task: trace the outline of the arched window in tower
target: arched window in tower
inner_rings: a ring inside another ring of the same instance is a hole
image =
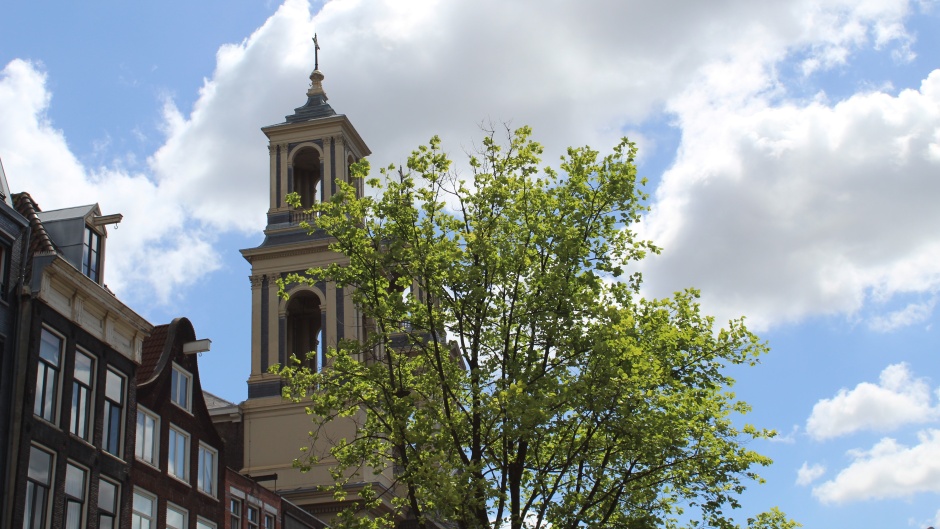
[[[316,371],[322,367],[323,349],[322,309],[320,300],[313,292],[302,291],[291,295],[286,308],[287,336],[286,344],[288,356],[295,356],[307,365],[311,370]],[[316,352],[312,357],[308,358],[309,352]]]
[[[294,157],[292,165],[293,173],[293,190],[300,195],[301,203],[304,208],[308,208],[321,199],[322,176],[320,168],[321,164],[319,153],[315,148],[304,148]]]

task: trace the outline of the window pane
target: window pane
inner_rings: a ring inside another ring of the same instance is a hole
[[[214,485],[215,473],[215,452],[205,447],[199,446],[199,466],[198,485],[201,491],[211,494],[215,493]]]
[[[42,330],[41,338],[40,357],[43,359],[56,366],[59,366],[59,361],[61,346],[61,339],[57,336],[45,329]]]
[[[89,405],[90,407],[89,388],[76,381],[73,385],[71,413],[70,416],[70,432],[86,440],[88,439]]]
[[[190,383],[191,381],[190,376],[174,365],[171,375],[171,400],[179,406],[187,410],[190,410],[189,395]]]
[[[34,395],[34,414],[39,416],[51,422],[55,422],[58,378],[58,371],[60,366],[62,339],[46,329],[41,329],[40,360],[37,367],[36,382],[36,387]]]
[[[103,510],[109,513],[116,513],[117,486],[105,480],[99,480],[98,499],[98,506],[99,510]]]
[[[72,497],[80,500],[84,500],[85,494],[85,471],[82,469],[69,464],[67,468],[65,484],[65,493]]]
[[[46,488],[39,486],[34,483],[27,483],[27,492],[26,507],[24,519],[24,527],[28,529],[43,529],[46,509],[46,504],[48,492]]]
[[[81,529],[82,525],[82,506],[80,503],[73,501],[67,501],[65,529]]]
[[[52,465],[52,455],[42,450],[35,447],[31,447],[29,464],[28,477],[46,486],[50,485],[50,477]]]
[[[153,517],[153,501],[152,499],[137,492],[135,492],[133,498],[133,507],[134,511],[147,517]]]
[[[80,381],[87,385],[91,385],[92,377],[93,360],[89,357],[81,352],[77,352],[75,358],[75,366],[74,375],[75,379]]]
[[[120,457],[121,425],[121,409],[110,402],[105,402],[105,450],[112,454]]]
[[[140,459],[151,464],[156,464],[155,458],[156,452],[155,448],[156,442],[156,419],[143,410],[138,410],[137,419],[137,430],[135,451],[135,455]]]
[[[44,529],[52,471],[52,455],[36,447],[31,446],[28,473],[28,479],[26,485],[26,498],[24,522],[24,528],[31,529]]]
[[[187,461],[188,445],[188,437],[183,433],[171,428],[169,439],[168,470],[171,475],[184,480],[188,477]]]
[[[116,373],[108,369],[107,375],[106,388],[106,397],[117,404],[123,404],[123,387],[124,381],[122,377]]]
[[[175,508],[167,506],[167,517],[166,524],[168,529],[186,529],[186,514]]]

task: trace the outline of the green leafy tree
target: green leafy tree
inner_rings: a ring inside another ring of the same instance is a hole
[[[330,363],[319,372],[311,372],[300,362],[278,368],[289,383],[284,395],[306,401],[314,423],[312,448],[331,421],[354,420],[357,434],[308,451],[296,463],[304,469],[326,458],[333,462],[336,498],[343,498],[351,480],[363,481],[362,472],[395,472],[393,503],[399,514],[415,519],[421,528],[445,521],[461,528],[584,527],[632,528],[694,526],[735,527],[728,514],[749,481],[760,479],[753,469],[772,461],[746,447],[747,440],[771,437],[772,431],[736,426],[733,417],[749,410],[730,390],[734,381],[723,371],[730,364],[754,364],[767,347],[738,320],[716,333],[712,318],[701,315],[693,289],[659,301],[640,298],[640,274],[628,274],[630,264],[657,250],[651,242],[638,240],[631,228],[645,210],[634,163],[636,147],[625,139],[606,157],[589,148],[569,149],[558,170],[539,167],[542,147],[521,127],[502,146],[489,131],[477,156],[470,156],[471,179],[457,179],[437,137],[408,157],[407,170],[388,168],[367,183],[382,188],[380,196],[356,196],[353,187],[341,181],[331,201],[316,206],[316,227],[333,237],[332,250],[346,257],[343,262],[288,278],[281,285],[328,280],[350,290],[369,327],[366,341],[343,341],[329,351]],[[383,491],[366,487],[337,524],[346,528],[391,526],[393,517],[365,518],[354,511],[379,505]],[[775,509],[751,521],[760,528],[794,526]],[[367,177],[367,162],[353,167],[355,177]]]

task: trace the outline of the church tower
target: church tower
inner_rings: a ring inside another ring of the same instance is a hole
[[[322,84],[324,77],[317,65],[310,76],[311,83],[305,104],[286,117],[285,122],[261,128],[269,140],[270,172],[269,188],[270,199],[264,241],[260,246],[240,251],[251,266],[252,313],[251,326],[251,372],[248,382],[248,398],[242,405],[244,444],[244,474],[270,477],[277,473],[276,481],[265,483],[297,504],[327,518],[336,505],[330,505],[331,495],[318,492],[317,485],[331,482],[326,466],[302,474],[292,467],[292,461],[301,455],[299,448],[309,444],[308,432],[312,426],[303,406],[281,399],[281,378],[268,372],[270,366],[287,363],[292,355],[302,358],[310,351],[318,351],[311,367],[319,369],[325,360],[324,346],[335,345],[339,339],[362,337],[362,322],[348,292],[327,281],[314,286],[298,285],[289,288],[289,300],[279,299],[276,280],[290,274],[344,260],[342,256],[328,250],[329,238],[321,232],[307,233],[301,222],[315,226],[316,218],[285,203],[286,193],[297,192],[305,209],[316,202],[329,200],[340,180],[348,181],[350,165],[371,152],[346,116],[335,112],[329,104]],[[363,193],[361,179],[356,192]],[[349,435],[336,431],[338,437]]]

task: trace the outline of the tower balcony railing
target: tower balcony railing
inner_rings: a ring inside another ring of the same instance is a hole
[[[317,213],[304,210],[290,210],[290,223],[293,225],[299,224],[304,221],[312,224],[316,221]]]

